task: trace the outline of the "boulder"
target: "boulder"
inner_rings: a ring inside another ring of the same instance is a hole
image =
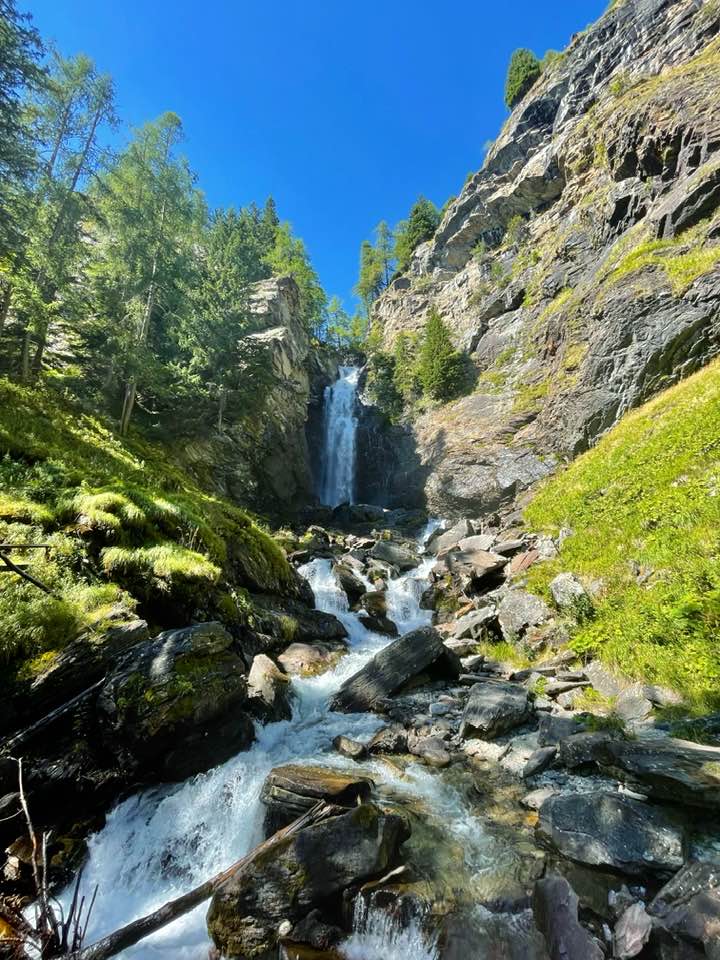
[[[536,925],[544,936],[550,960],[604,960],[604,952],[578,920],[578,898],[566,879],[557,875],[551,875],[536,881],[533,894],[533,912]]]
[[[609,670],[599,661],[593,660],[584,667],[584,672],[595,690],[606,697],[614,697],[618,696],[627,683],[625,679],[616,675]]]
[[[562,739],[559,744],[559,760],[561,765],[571,770],[597,763],[609,742],[616,738],[609,732],[597,731],[595,732],[580,732]],[[574,728],[578,728],[576,723]]]
[[[668,813],[661,809],[618,794],[599,791],[589,794],[570,794],[551,797],[540,808],[536,833],[539,841],[564,856],[583,864],[613,870],[633,876],[641,876],[647,873],[668,874],[682,867],[685,842],[684,831]]]
[[[525,779],[538,775],[548,768],[553,762],[557,754],[557,748],[552,745],[547,747],[541,747],[533,752],[525,764],[522,773],[522,778]]]
[[[342,755],[350,759],[359,760],[364,759],[367,755],[368,751],[366,745],[358,741],[353,740],[342,735],[338,735],[332,741],[334,749]]]
[[[408,733],[401,723],[394,723],[379,730],[371,739],[368,744],[368,752],[372,755],[399,754],[404,754],[408,753]]]
[[[450,637],[457,640],[470,639],[474,641],[478,641],[483,639],[488,629],[496,620],[496,613],[494,607],[488,606],[479,610],[475,610],[461,617],[451,624]]]
[[[648,910],[653,919],[657,938],[664,945],[678,950],[684,944],[690,944],[697,948],[699,956],[715,957],[710,946],[720,944],[720,862],[703,862],[691,861],[684,866],[659,892],[650,904]]]
[[[343,563],[339,563],[334,566],[334,574],[344,592],[346,594],[351,605],[357,603],[367,590],[367,586],[358,573],[350,564]]]
[[[289,720],[292,714],[292,701],[293,693],[289,676],[279,669],[269,657],[259,653],[253,660],[248,679],[249,706],[262,720],[269,721]]]
[[[461,665],[459,659],[444,646],[440,635],[434,628],[424,627],[413,631],[396,640],[377,653],[361,670],[344,682],[331,702],[331,709],[348,712],[366,711],[404,686],[407,682],[421,674],[426,674],[432,679],[456,679],[460,675]]]
[[[660,739],[608,740],[597,758],[597,762],[602,770],[626,783],[630,788],[657,800],[720,811],[720,749],[668,737]]]
[[[422,759],[427,765],[441,768],[449,766],[451,762],[451,756],[444,741],[438,737],[432,736],[428,736],[420,739],[414,743],[410,750],[412,754]]]
[[[537,626],[550,618],[551,614],[549,609],[542,599],[523,590],[517,589],[508,592],[501,601],[498,610],[498,618],[503,637],[510,642],[520,637],[530,627]]]
[[[444,552],[458,545],[461,540],[474,536],[474,528],[468,519],[463,519],[458,521],[445,532],[439,533],[431,538],[428,544],[428,550],[437,554]]]
[[[640,954],[650,939],[652,928],[652,921],[646,912],[645,905],[638,901],[626,908],[620,917],[614,929],[613,938],[614,956],[620,960],[630,960]]]
[[[560,573],[550,582],[549,588],[554,601],[560,610],[578,613],[582,615],[590,611],[592,607],[591,601],[585,589],[576,576],[570,573]]]
[[[644,685],[637,683],[623,689],[617,697],[613,705],[613,712],[623,720],[630,723],[645,720],[653,710],[653,703],[646,697]]]
[[[443,577],[449,575],[463,586],[468,585],[472,587],[476,586],[487,577],[500,571],[507,565],[509,559],[498,554],[481,550],[471,550],[463,551],[457,548],[446,552],[440,556],[433,569],[433,574],[437,577]]]
[[[248,690],[243,659],[232,637],[219,623],[211,622],[159,634],[152,642],[131,650],[104,684],[98,698],[98,708],[106,747],[129,770],[136,770],[144,779],[182,779],[209,768],[248,747],[254,737],[254,727],[248,712]]]
[[[269,836],[290,823],[320,800],[324,800],[342,806],[353,806],[359,801],[368,800],[375,782],[368,777],[352,775],[333,768],[311,765],[288,764],[273,769],[264,782],[260,798],[266,809],[264,823],[265,835]]]
[[[358,617],[363,626],[369,631],[392,637],[398,637],[399,631],[395,623],[386,616],[382,615],[372,615],[365,611],[360,611]]]
[[[475,736],[491,739],[519,726],[528,720],[531,712],[527,689],[509,682],[489,681],[476,684],[471,688],[461,721],[460,736],[464,738]]]
[[[410,570],[418,566],[419,561],[417,556],[408,549],[390,540],[378,540],[370,552],[370,556],[377,560],[382,561],[396,567],[401,571],[405,571]]]
[[[249,866],[232,876],[213,896],[207,916],[208,930],[218,950],[228,958],[251,957],[255,960],[274,960],[277,956],[280,924],[285,920],[294,925],[316,908],[333,907],[338,912],[343,891],[350,886],[383,874],[396,862],[401,844],[409,834],[406,822],[399,816],[384,813],[372,804],[362,804],[340,815],[310,826],[287,838],[256,858]]]
[[[311,676],[323,673],[330,669],[336,664],[343,654],[345,650],[330,647],[325,644],[291,643],[278,658],[279,665],[290,675]]]
[[[365,593],[360,602],[361,608],[372,616],[383,617],[387,615],[387,598],[385,592],[378,590],[374,590]]]
[[[457,545],[460,551],[467,552],[481,551],[486,552],[493,550],[496,538],[488,534],[481,534],[465,538],[459,541]]]
[[[573,736],[583,729],[580,716],[542,715],[539,717],[538,738],[539,744],[543,746],[556,745],[566,738]]]

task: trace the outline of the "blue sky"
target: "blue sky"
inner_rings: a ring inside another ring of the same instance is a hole
[[[608,0],[508,0],[486,4],[479,0],[367,0],[363,3],[329,0],[20,0],[18,6],[31,12],[42,35],[55,41],[63,53],[85,52],[115,78],[119,112],[126,125],[137,125],[169,109],[182,116],[187,138],[185,149],[211,206],[260,202],[271,192],[281,214],[305,240],[327,292],[339,294],[350,308],[360,242],[381,218],[397,223],[421,192],[441,205],[482,162],[484,144],[496,135],[504,119],[503,86],[508,57],[514,48],[527,45],[541,55],[548,48],[563,49],[573,33],[601,15]]]

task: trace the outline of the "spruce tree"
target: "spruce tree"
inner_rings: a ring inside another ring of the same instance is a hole
[[[404,270],[408,266],[413,252],[419,245],[433,237],[440,221],[440,215],[438,210],[432,202],[420,196],[413,206],[408,219],[399,224],[395,232],[395,256],[400,270]]]
[[[420,349],[418,365],[418,376],[425,395],[435,400],[444,401],[451,399],[458,394],[462,384],[463,369],[462,356],[454,348],[447,328],[436,308],[432,307],[425,326],[423,341]]]
[[[505,87],[505,102],[510,110],[528,93],[541,74],[542,70],[541,62],[533,52],[527,49],[522,48],[515,51],[512,55],[508,69]]]

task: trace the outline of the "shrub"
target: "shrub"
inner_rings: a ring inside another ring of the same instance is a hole
[[[522,99],[535,83],[541,74],[542,70],[541,63],[535,54],[527,49],[522,48],[515,51],[512,55],[508,69],[505,87],[505,102],[510,110]]]

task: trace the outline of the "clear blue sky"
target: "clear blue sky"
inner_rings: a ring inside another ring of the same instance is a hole
[[[66,54],[85,52],[115,78],[119,112],[126,125],[137,125],[170,109],[182,116],[187,136],[186,152],[211,206],[261,202],[271,192],[283,219],[289,219],[307,245],[327,292],[339,294],[350,308],[360,242],[381,218],[395,224],[421,192],[441,205],[482,162],[484,144],[496,135],[506,115],[502,89],[508,58],[515,47],[528,46],[541,55],[548,48],[563,49],[572,34],[599,16],[608,0],[511,0],[489,3],[478,0],[354,0],[36,0],[19,0],[18,6],[32,13],[39,30]]]

